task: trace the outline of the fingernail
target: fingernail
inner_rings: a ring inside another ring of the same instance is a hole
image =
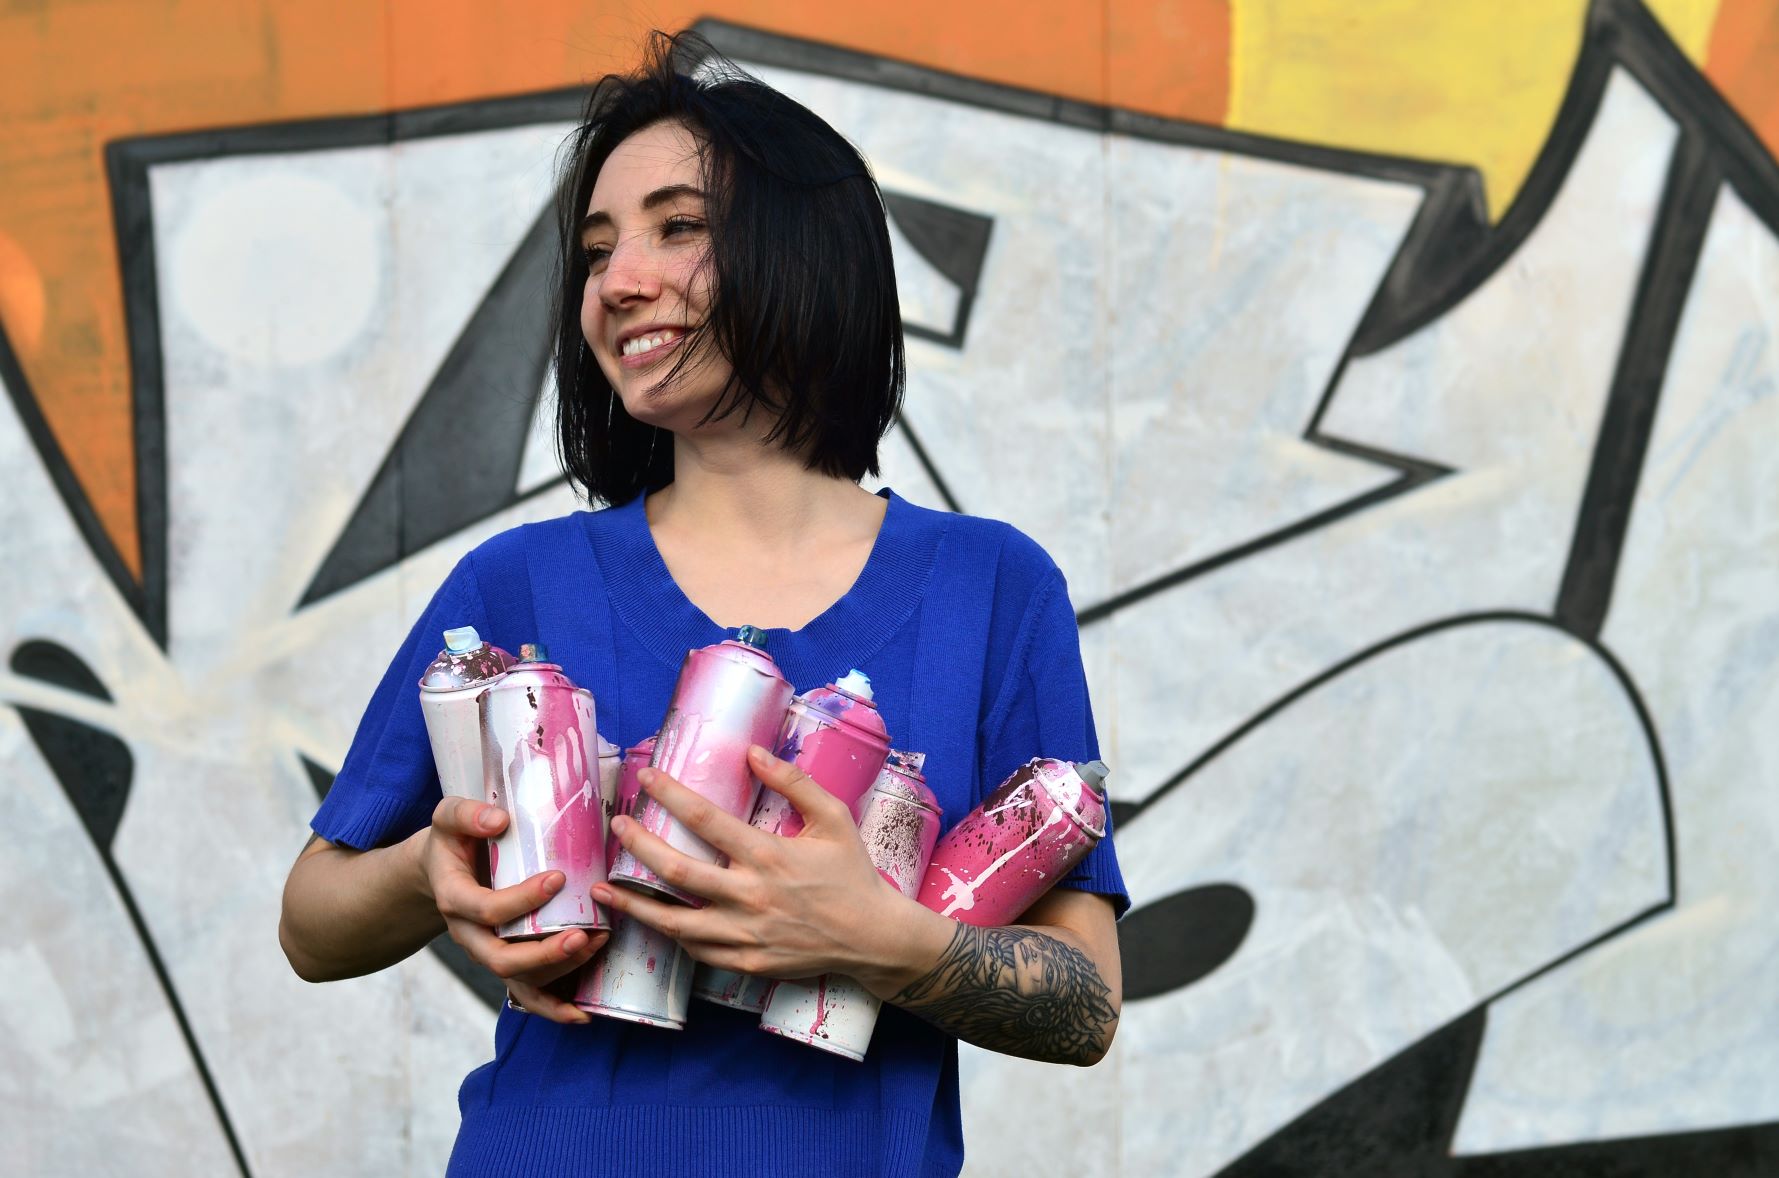
[[[558,872],[552,872],[543,879],[543,887],[547,892],[554,893],[560,890],[565,882],[565,874]]]
[[[761,759],[768,759],[770,755],[767,749],[762,746],[756,745],[751,745],[748,750],[749,756]]]
[[[493,830],[497,824],[501,811],[493,807],[485,807],[479,815],[478,822],[482,829]]]
[[[612,893],[610,888],[601,884],[594,884],[589,892],[597,903],[606,904],[610,903],[612,899]]]
[[[638,782],[645,788],[653,784],[658,776],[658,772],[651,767],[645,767],[638,772]]]
[[[622,815],[616,815],[611,820],[611,828],[613,832],[620,835],[629,828],[631,820],[628,816]]]
[[[564,952],[570,956],[584,947],[588,939],[585,933],[576,931],[569,933],[563,943]]]

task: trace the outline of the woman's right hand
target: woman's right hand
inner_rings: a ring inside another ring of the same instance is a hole
[[[501,808],[463,798],[445,797],[435,809],[422,854],[423,884],[445,921],[450,936],[478,963],[503,980],[513,1005],[560,1023],[587,1023],[591,1016],[544,989],[551,983],[578,969],[604,945],[609,933],[571,930],[540,940],[509,942],[492,931],[500,924],[537,909],[560,890],[566,879],[561,871],[548,871],[498,891],[483,886],[476,874],[478,845],[504,830],[509,818]]]

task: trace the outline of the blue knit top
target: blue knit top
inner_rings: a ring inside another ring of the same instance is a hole
[[[460,1089],[461,1128],[448,1173],[455,1175],[574,1176],[953,1175],[963,1159],[955,1039],[886,1004],[864,1063],[856,1062],[758,1031],[757,1016],[694,1000],[686,1029],[678,1032],[594,1017],[590,1025],[566,1026],[508,1010],[499,1015],[492,1060],[471,1072]],[[864,571],[843,598],[800,630],[768,630],[768,649],[799,693],[832,681],[855,666],[868,674],[894,747],[927,753],[926,774],[951,826],[1019,765],[1036,755],[1082,760],[1098,756],[1075,623],[1062,575],[1041,548],[1007,524],[921,509],[887,492],[887,513]],[[460,561],[415,625],[373,696],[337,779],[311,824],[324,839],[361,849],[394,843],[426,825],[440,796],[416,686],[447,628],[469,624],[498,646],[541,640],[571,678],[594,693],[600,734],[626,748],[657,730],[685,653],[726,637],[676,586],[654,545],[640,497],[625,506],[526,525],[490,539]],[[1061,885],[1106,894],[1122,913],[1128,901],[1109,835]]]

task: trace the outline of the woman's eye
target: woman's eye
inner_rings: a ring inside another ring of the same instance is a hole
[[[662,230],[663,236],[673,236],[694,231],[703,227],[703,222],[690,218],[676,217],[670,219],[663,223]]]
[[[602,245],[587,245],[582,248],[583,257],[589,270],[594,271],[603,267],[610,255],[609,247]]]

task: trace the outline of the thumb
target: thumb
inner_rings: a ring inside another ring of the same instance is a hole
[[[749,763],[755,774],[764,786],[784,796],[802,817],[806,832],[813,829],[832,831],[853,828],[852,817],[848,808],[793,762],[781,759],[758,745],[749,748]]]

